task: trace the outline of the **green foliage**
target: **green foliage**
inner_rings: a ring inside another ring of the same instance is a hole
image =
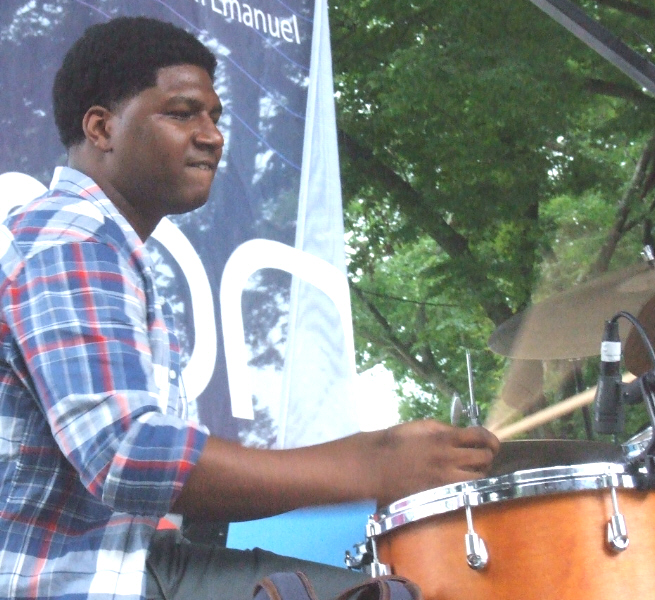
[[[467,390],[465,352],[473,352],[477,399],[485,410],[499,395],[508,361],[487,350],[488,335],[515,312],[600,272],[637,262],[641,241],[641,224],[652,212],[652,190],[647,180],[654,161],[643,160],[655,126],[655,102],[639,87],[527,0],[472,0],[466,3],[452,0],[335,0],[330,8],[341,155],[357,353],[361,369],[382,362],[400,383],[402,419],[433,415],[447,420],[451,394]],[[616,31],[630,31],[630,44],[646,53],[653,18],[622,12],[598,2],[581,2],[585,10]],[[580,423],[576,421],[552,432],[571,437],[581,433]],[[594,367],[588,367],[587,386],[595,381]],[[550,395],[551,403],[560,400],[559,392]]]

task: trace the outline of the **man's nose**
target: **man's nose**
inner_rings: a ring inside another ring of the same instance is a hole
[[[201,121],[201,125],[198,130],[195,139],[198,144],[210,146],[216,150],[222,150],[224,143],[224,138],[218,126],[209,115],[205,115]]]

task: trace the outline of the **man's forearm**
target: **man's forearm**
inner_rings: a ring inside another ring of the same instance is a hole
[[[372,495],[371,475],[362,471],[359,461],[348,453],[355,452],[356,441],[346,438],[325,444],[290,450],[264,450],[243,447],[236,443],[210,437],[173,508],[175,512],[191,516],[234,521],[260,518],[311,505],[330,504],[365,498]]]
[[[172,509],[183,514],[220,520],[247,520],[276,514],[301,507],[373,498],[382,505],[414,493],[456,481],[476,478],[485,473],[498,449],[499,442],[491,433],[480,427],[457,429],[432,420],[425,420],[399,425],[386,430],[356,434],[324,444],[289,450],[266,450],[247,448],[233,442],[210,438]]]

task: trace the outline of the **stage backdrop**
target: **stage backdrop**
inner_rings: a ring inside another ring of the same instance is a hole
[[[339,437],[357,429],[351,387],[354,370],[352,333],[345,267],[327,10],[325,0],[175,0],[67,0],[47,1],[1,0],[0,9],[1,136],[0,143],[0,214],[25,201],[41,186],[24,186],[24,174],[47,186],[54,166],[66,163],[53,122],[50,92],[53,76],[66,50],[88,25],[119,15],[146,15],[170,21],[194,33],[216,53],[219,63],[214,84],[226,109],[220,123],[227,145],[208,204],[198,211],[164,221],[148,243],[160,262],[158,285],[176,313],[184,357],[183,379],[188,397],[197,404],[198,419],[217,435],[260,447],[293,447]]]
[[[175,311],[183,352],[183,381],[197,418],[216,435],[260,447],[295,447],[341,437],[358,429],[353,394],[354,362],[349,296],[345,273],[343,232],[326,0],[30,0],[0,0],[0,208],[0,217],[40,193],[50,182],[53,168],[67,161],[53,122],[50,92],[53,76],[68,48],[87,26],[120,15],[143,15],[168,20],[192,32],[212,49],[219,61],[215,84],[225,109],[220,124],[227,144],[208,204],[197,212],[164,220],[147,243],[158,260],[158,286]],[[342,565],[344,551],[364,538],[365,517],[374,507],[366,503],[348,507],[292,513],[270,520],[230,525],[228,545],[241,548],[258,546],[286,554]]]

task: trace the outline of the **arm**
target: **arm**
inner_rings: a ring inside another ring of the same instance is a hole
[[[164,393],[168,374],[163,357],[168,349],[168,336],[161,317],[154,311],[149,322],[139,274],[129,267],[122,255],[106,244],[85,240],[52,246],[30,256],[6,283],[0,298],[7,324],[17,347],[12,366],[39,405],[53,436],[49,440],[43,434],[41,442],[61,451],[88,491],[114,511],[155,516],[168,512],[205,445],[207,436],[204,432],[166,411]],[[54,451],[47,455],[54,466],[58,460]]]
[[[174,505],[174,511],[191,516],[228,520],[241,520],[264,517],[301,507],[375,498],[381,506],[416,492],[461,480],[477,478],[487,469],[499,447],[499,441],[489,432],[481,428],[458,429],[430,420],[403,424],[381,431],[360,433],[328,443],[290,450],[263,450],[243,447],[237,444],[214,438],[210,438]]]
[[[251,449],[217,439],[206,440],[203,433],[159,411],[147,329],[137,281],[130,281],[130,268],[119,266],[120,260],[108,246],[89,242],[55,247],[34,256],[3,298],[11,327],[22,346],[24,358],[55,439],[89,491],[116,510],[144,514],[163,514],[171,508],[184,514],[222,519],[248,519],[279,513],[299,507],[369,498],[384,504],[421,490],[480,475],[490,462],[499,442],[483,429],[454,429],[433,421],[410,423],[379,432],[363,433],[312,447],[283,451]],[[25,315],[15,299],[26,296],[31,300]]]

